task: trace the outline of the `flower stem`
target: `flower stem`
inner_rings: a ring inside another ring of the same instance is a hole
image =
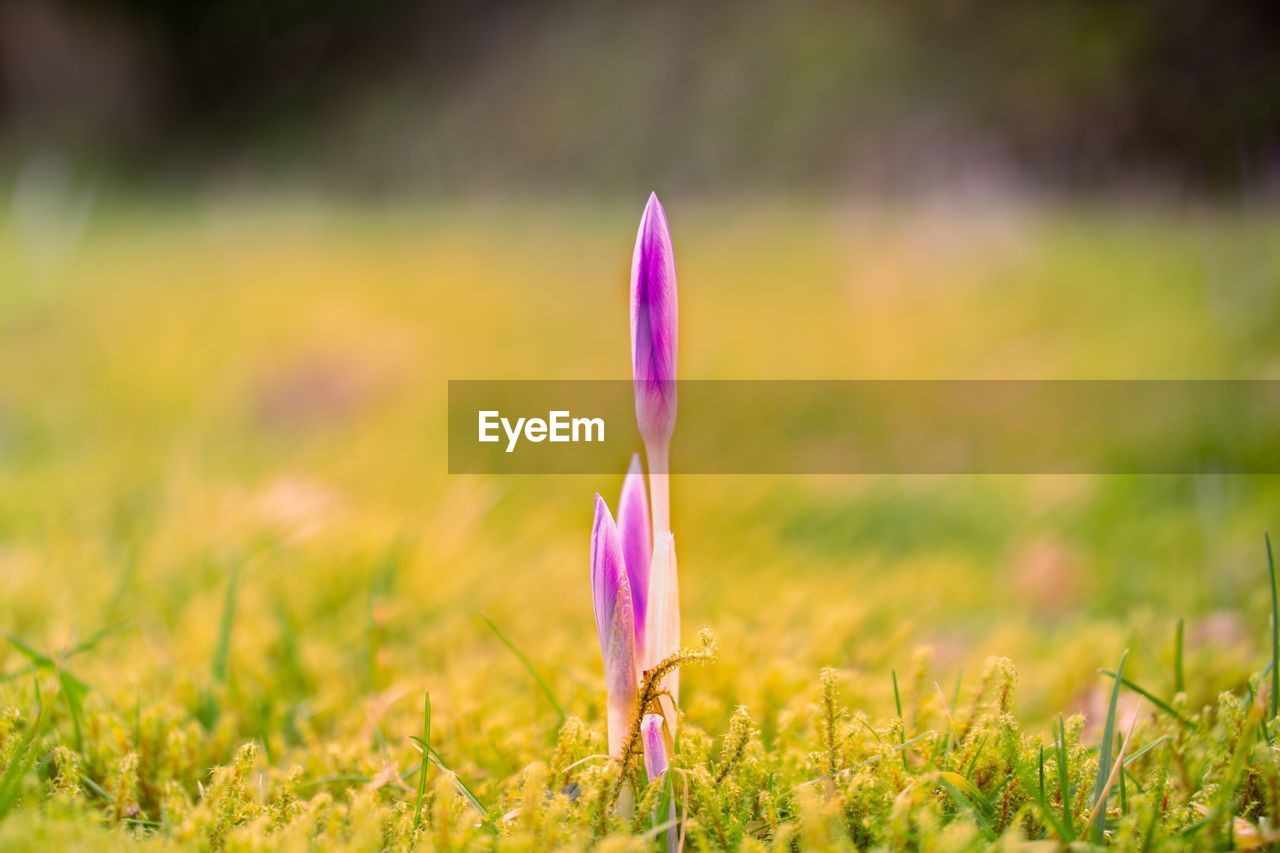
[[[648,465],[653,541],[655,548],[661,537],[671,532],[670,527],[669,464],[669,446],[666,441],[652,442],[646,441],[646,453]]]

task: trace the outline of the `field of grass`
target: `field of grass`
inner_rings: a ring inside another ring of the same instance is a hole
[[[450,477],[446,470],[446,379],[628,377],[627,275],[638,207],[518,204],[384,209],[218,200],[96,205],[82,227],[74,210],[15,211],[0,238],[0,685],[0,848],[357,849],[658,848],[662,797],[674,801],[688,849],[994,846],[1027,838],[1050,849],[1076,837],[1147,850],[1153,840],[1200,849],[1259,846],[1278,837],[1280,771],[1271,683],[1273,597],[1262,531],[1280,526],[1280,482],[1270,477],[675,477],[672,496],[686,637],[714,633],[716,660],[683,674],[680,746],[668,790],[640,790],[634,817],[610,813],[605,794],[617,766],[604,760],[604,696],[586,564],[594,491],[614,500],[622,477]],[[757,203],[717,206],[667,200],[681,273],[681,375],[692,378],[1248,378],[1280,376],[1280,220],[1268,213],[943,204],[886,209]],[[1090,821],[1111,747],[1125,741],[1105,820]],[[411,735],[428,739],[439,765],[425,765]],[[1108,678],[1127,650],[1122,691]]]

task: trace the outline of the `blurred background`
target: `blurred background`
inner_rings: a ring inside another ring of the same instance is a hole
[[[9,164],[46,150],[98,175],[137,186],[221,183],[355,192],[366,196],[547,190],[590,194],[676,185],[683,191],[930,191],[939,184],[1100,191],[1271,193],[1280,179],[1280,9],[1265,0],[1178,0],[1139,4],[1092,0],[897,2],[891,0],[709,3],[525,2],[442,3],[395,0],[8,0],[0,6],[0,148]]]
[[[682,378],[1280,378],[1280,4],[1265,2],[1046,0],[1042,2],[408,3],[383,0],[0,0],[0,625],[36,648],[62,649],[108,625],[127,628],[75,662],[102,726],[131,731],[135,707],[199,742],[185,786],[254,737],[276,765],[306,762],[309,774],[378,773],[383,758],[369,726],[383,725],[397,761],[416,761],[401,736],[420,727],[420,690],[431,688],[439,735],[457,769],[486,796],[545,750],[554,722],[525,672],[476,615],[485,612],[536,663],[570,713],[599,726],[603,702],[586,567],[593,492],[616,499],[617,477],[448,477],[444,398],[448,378],[626,378],[629,370],[627,278],[637,220],[652,188],[670,215],[680,273]],[[841,668],[850,705],[891,717],[890,670],[906,671],[920,646],[934,650],[925,684],[975,684],[988,654],[1009,655],[1020,669],[1017,709],[1032,725],[1073,709],[1097,715],[1108,685],[1096,674],[1129,647],[1133,678],[1171,696],[1175,626],[1185,618],[1189,701],[1198,708],[1264,665],[1269,608],[1263,529],[1280,529],[1280,482],[1208,472],[1180,477],[675,477],[672,499],[687,634],[714,627],[722,661],[686,679],[690,721],[718,733],[736,704],[748,703],[769,737],[804,725],[823,665]],[[94,779],[131,747],[87,737]],[[0,686],[6,704],[32,706],[27,681]],[[21,671],[21,655],[0,643],[0,670]]]

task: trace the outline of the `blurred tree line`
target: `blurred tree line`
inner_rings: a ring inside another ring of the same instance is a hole
[[[910,186],[971,176],[981,181],[1026,180],[1078,189],[1152,183],[1204,189],[1274,188],[1280,175],[1280,3],[1270,0],[1047,0],[1017,3],[992,0],[818,0],[715,2],[405,2],[398,0],[6,0],[0,4],[0,153],[9,159],[34,146],[57,145],[132,173],[233,170],[378,188],[599,187],[679,181],[691,187],[825,187],[842,182]]]

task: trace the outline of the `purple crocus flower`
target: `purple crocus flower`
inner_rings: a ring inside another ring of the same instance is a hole
[[[645,445],[649,476],[653,551],[645,597],[644,645],[640,649],[641,670],[649,669],[679,648],[679,618],[676,564],[670,530],[668,455],[676,417],[677,305],[676,271],[670,234],[665,212],[655,193],[650,195],[640,223],[633,257],[630,295],[633,378],[638,426]],[[678,695],[678,674],[673,672],[662,683],[673,699]],[[668,729],[674,733],[674,709],[669,709]]]
[[[603,654],[607,697],[607,734],[610,754],[621,759],[628,731],[636,717],[641,674],[678,650],[680,637],[678,589],[673,536],[670,531],[668,453],[676,415],[677,315],[675,265],[665,213],[656,195],[651,193],[638,230],[631,277],[631,328],[634,389],[639,430],[645,445],[649,478],[648,511],[644,473],[637,455],[631,461],[619,501],[619,529],[602,498],[597,494],[591,546],[591,577],[597,629]],[[674,670],[661,680],[660,714],[647,714],[641,723],[646,768],[651,780],[666,772],[675,734],[679,675]],[[674,849],[674,835],[668,834],[669,849]]]
[[[644,760],[648,781],[652,783],[660,779],[669,767],[663,728],[663,717],[658,714],[648,714],[642,720],[641,731]]]
[[[668,491],[666,485],[668,449],[676,418],[677,300],[675,263],[666,215],[656,194],[651,194],[641,219],[633,255],[630,295],[631,346],[637,420],[648,458],[651,481],[655,537],[669,531]]]
[[[590,550],[591,580],[597,629],[602,651],[607,695],[607,737],[610,755],[621,756],[627,733],[635,718],[637,701],[638,685],[633,602],[618,529],[603,499],[597,494]]]
[[[667,745],[664,729],[664,717],[659,714],[648,714],[641,721],[641,737],[645,770],[650,785],[662,779],[669,768]],[[669,829],[665,834],[666,838],[666,847],[669,853],[675,853],[679,848],[677,833]],[[674,822],[676,816],[674,801],[669,806],[668,818]],[[658,817],[656,808],[653,815],[655,823]]]
[[[652,546],[648,501],[643,470],[639,456],[635,453],[624,481],[619,500],[617,520],[633,605],[637,659],[642,658],[645,644],[646,609]]]
[[[636,390],[637,416],[641,433],[647,442],[669,441],[676,417],[675,381],[677,353],[677,301],[675,264],[668,224],[664,210],[656,194],[651,193],[640,223],[633,255],[631,282],[631,319],[633,374]]]

